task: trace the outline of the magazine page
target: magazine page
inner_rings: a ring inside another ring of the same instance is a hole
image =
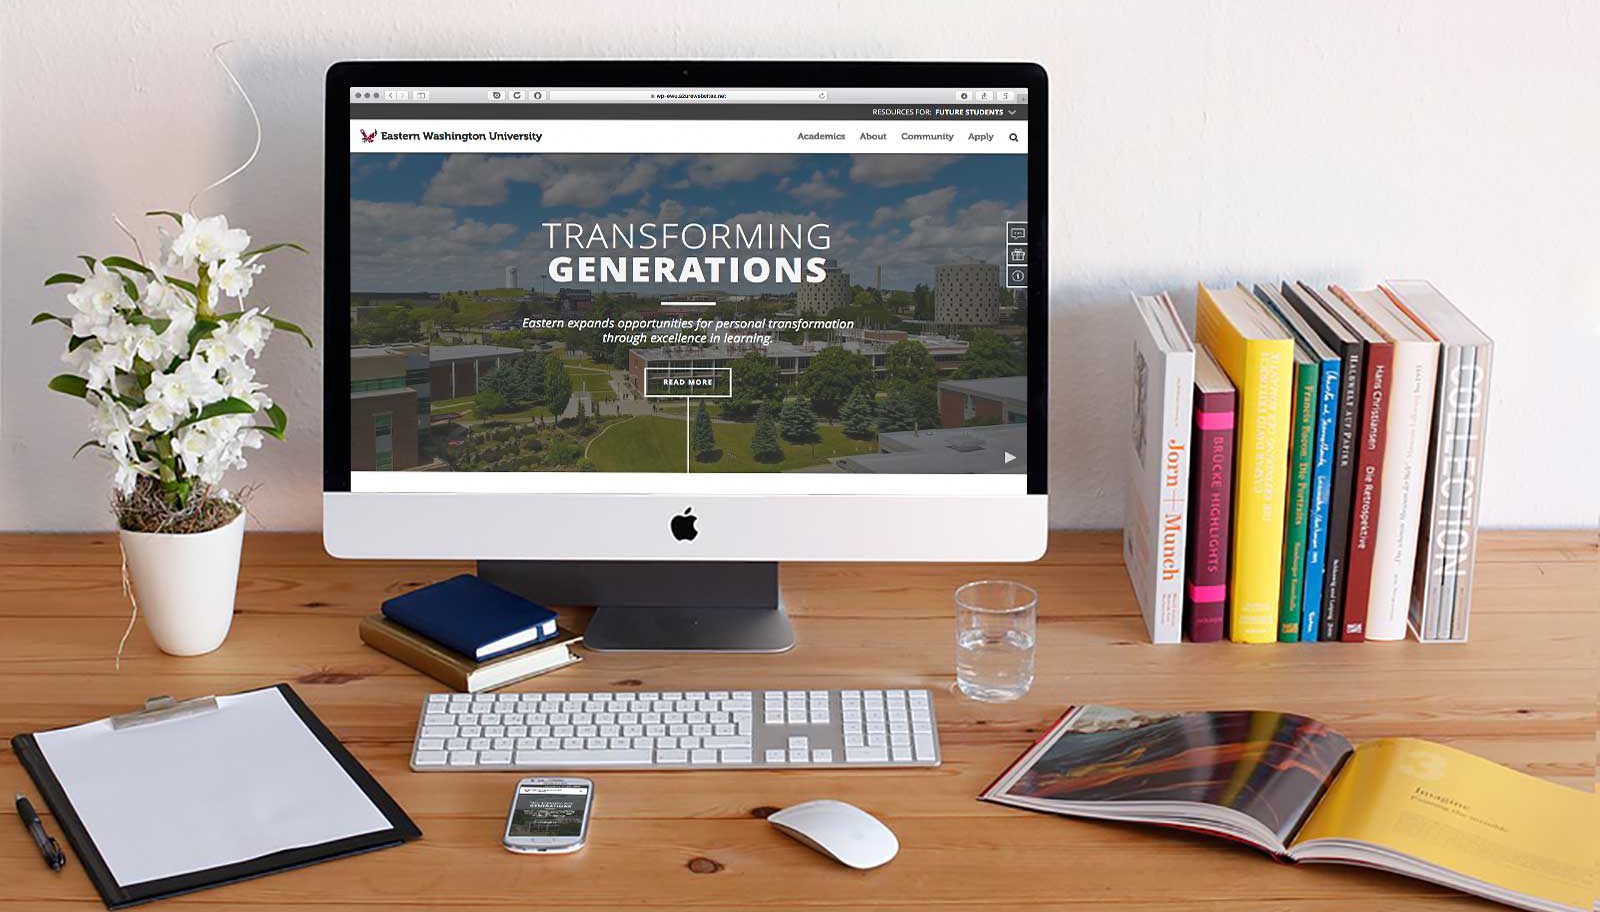
[[[1588,909],[1597,894],[1592,862],[1600,855],[1600,797],[1540,780],[1452,748],[1412,738],[1374,740],[1356,750],[1293,842],[1291,855],[1297,860],[1359,860],[1374,864],[1372,857],[1353,858],[1347,843],[1362,842],[1511,893],[1564,907]],[[1417,873],[1399,865],[1403,873]]]
[[[1351,743],[1316,720],[1288,713],[1252,711],[1169,713],[1141,713],[1109,707],[1087,706],[1070,713],[1031,755],[995,784],[984,798],[1037,809],[1204,827],[1204,815],[1221,820],[1220,810],[1232,811],[1254,824],[1250,830],[1273,839],[1265,846],[1280,852],[1351,751]],[[1114,813],[1096,813],[1094,808],[1106,808]]]

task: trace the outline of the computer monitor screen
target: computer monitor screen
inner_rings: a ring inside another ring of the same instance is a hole
[[[1043,421],[1042,294],[1029,292],[1043,267],[1042,221],[1029,205],[1043,194],[1029,109],[1034,80],[889,85],[831,81],[825,66],[804,84],[595,84],[548,65],[467,85],[464,71],[419,64],[417,71],[353,71],[342,91],[337,188],[347,206],[339,276],[348,341],[347,451],[339,452],[329,490],[371,494],[481,494],[826,495],[1001,497],[1043,493],[1038,424]],[[330,169],[336,162],[330,109]]]

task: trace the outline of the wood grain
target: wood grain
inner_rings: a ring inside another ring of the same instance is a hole
[[[114,536],[0,536],[0,734],[10,735],[106,716],[159,692],[190,697],[289,681],[419,823],[426,836],[413,845],[174,900],[192,909],[621,909],[644,905],[682,909],[824,909],[1033,908],[1385,910],[1487,907],[1483,903],[1397,877],[1339,868],[1276,865],[1253,851],[1196,836],[1029,814],[975,801],[973,796],[1070,703],[1099,702],[1149,709],[1273,708],[1320,717],[1357,741],[1391,734],[1428,737],[1574,787],[1593,787],[1596,755],[1596,642],[1600,642],[1600,562],[1592,533],[1486,534],[1480,552],[1471,644],[1370,644],[1149,646],[1111,534],[1056,534],[1046,559],[1031,565],[794,565],[782,575],[800,645],[782,656],[597,655],[525,689],[918,686],[934,688],[946,764],[932,771],[599,773],[591,845],[578,855],[543,860],[512,856],[497,847],[514,773],[412,774],[406,764],[420,698],[439,685],[359,643],[355,622],[385,597],[467,569],[459,563],[334,562],[313,535],[249,535],[233,630],[222,650],[190,660],[163,656],[137,628],[118,671],[112,658],[127,617]],[[950,591],[962,581],[991,574],[1024,579],[1040,590],[1039,678],[1026,699],[986,706],[951,695]],[[842,868],[783,836],[761,819],[771,809],[818,797],[847,800],[885,819],[903,844],[895,862],[872,873]],[[0,823],[0,910],[100,907],[76,860],[59,876],[45,869],[21,826]],[[2,787],[35,793],[7,746],[0,755]]]

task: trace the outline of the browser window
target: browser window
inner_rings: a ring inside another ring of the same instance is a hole
[[[354,491],[678,490],[777,493],[1026,493],[1028,407],[1027,376],[1028,192],[1026,91],[1004,88],[788,88],[380,87],[353,87],[350,107],[351,483]]]

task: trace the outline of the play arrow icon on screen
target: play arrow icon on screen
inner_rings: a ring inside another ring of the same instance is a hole
[[[1004,464],[1009,464],[1014,461],[1017,457],[1013,454],[1009,452],[1004,452]]]

